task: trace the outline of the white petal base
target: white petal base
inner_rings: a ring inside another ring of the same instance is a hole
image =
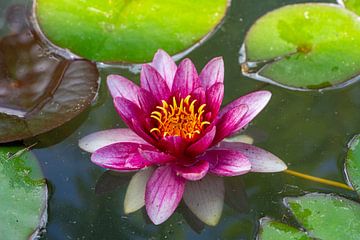
[[[224,195],[225,191],[223,178],[211,175],[208,175],[201,180],[197,181],[190,181],[186,183],[185,191],[183,198],[186,204],[193,213],[202,221],[208,225],[213,226],[217,225],[220,219],[222,213],[224,201]]]
[[[237,136],[228,137],[230,138],[225,138],[224,141],[229,142],[240,142],[248,144],[252,144],[254,143],[254,139],[251,136],[247,135],[235,135]]]
[[[142,139],[129,129],[125,128],[121,128],[117,129],[112,129],[96,132],[88,135],[79,140],[79,147],[84,150],[88,152],[92,153],[101,148],[114,143],[123,142],[132,142],[144,144],[148,144]]]
[[[131,179],[126,192],[124,203],[124,210],[125,214],[128,214],[136,211],[143,207],[145,204],[145,194],[146,184],[149,178],[152,174],[154,170],[153,168],[147,168],[136,173]]]

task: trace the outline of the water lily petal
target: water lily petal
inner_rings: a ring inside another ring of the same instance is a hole
[[[211,144],[212,143],[216,133],[216,126],[213,126],[207,133],[194,143],[188,147],[186,151],[189,155],[194,156],[195,156],[203,152],[208,149]]]
[[[185,179],[181,177],[177,176],[170,166],[164,166],[156,169],[155,171],[148,181],[146,186],[145,199],[146,209],[149,217],[153,223],[157,225],[162,223],[170,217],[177,207],[182,198],[185,186]]]
[[[167,84],[160,74],[150,65],[145,63],[142,67],[140,75],[141,87],[152,93],[155,98],[160,102],[162,100],[168,100],[168,99],[170,95],[170,90]]]
[[[191,93],[195,89],[200,86],[200,83],[196,68],[190,59],[184,59],[179,65],[175,75],[173,84],[172,89],[172,93],[175,94],[179,93],[180,94],[182,98],[184,98]]]
[[[251,163],[247,158],[242,152],[233,150],[225,149],[214,149],[206,152],[201,158],[209,162],[210,164],[210,172],[220,176],[235,176],[245,174],[251,170]]]
[[[177,67],[173,59],[164,51],[160,49],[156,52],[156,53],[151,64],[158,72],[166,82],[170,90],[171,88],[172,90],[172,85],[174,80],[175,72],[176,74]]]
[[[246,105],[241,105],[236,107],[235,107],[227,112],[216,122],[217,130],[215,138],[213,142],[213,145],[219,142],[226,137],[227,137],[233,134],[238,131],[243,127],[245,126],[243,119],[248,111],[248,106]]]
[[[181,176],[186,179],[192,181],[196,181],[201,179],[205,176],[209,169],[209,164],[207,161],[203,160],[199,160],[198,162],[191,166],[187,166],[175,165],[173,168],[177,175]]]
[[[287,169],[287,165],[283,161],[273,154],[265,150],[249,144],[238,142],[221,142],[220,147],[234,150],[242,152],[249,160],[251,164],[251,172],[279,172],[283,171]]]
[[[208,175],[202,179],[198,181],[190,181],[186,183],[185,191],[183,198],[186,204],[193,213],[202,221],[207,224],[211,226],[215,226],[219,221],[222,213],[224,200],[224,195],[225,191],[223,179],[212,175]]]
[[[206,89],[210,88],[210,87],[216,83],[223,83],[224,79],[224,63],[222,57],[216,57],[209,61],[200,74],[199,78],[200,78],[202,86]]]
[[[192,93],[190,94],[192,97],[192,99],[196,99],[198,104],[206,104],[206,94],[204,89],[202,88],[204,87],[199,87],[195,89],[194,89]]]
[[[177,159],[175,157],[169,154],[164,153],[151,150],[150,151],[145,149],[139,149],[139,152],[143,158],[147,160],[149,162],[156,164],[162,164],[174,161]]]
[[[131,81],[119,75],[109,75],[107,78],[107,82],[108,88],[113,98],[120,97],[122,97],[131,101],[137,104],[138,106],[138,95],[140,88],[140,87],[135,84]]]
[[[240,135],[235,135],[228,138],[225,138],[224,141],[229,142],[240,142],[249,144],[253,144],[254,142],[254,138],[251,137],[251,136],[243,134],[238,134]]]
[[[113,129],[96,132],[88,135],[79,140],[79,147],[84,150],[88,152],[92,153],[97,150],[108,145],[119,142],[132,142],[142,144],[147,144],[147,142],[146,142],[131,130],[127,128],[120,128],[118,129]]]
[[[101,148],[94,152],[91,156],[91,161],[100,166],[109,169],[120,171],[128,171],[141,169],[154,163],[157,163],[155,158],[151,163],[141,155],[139,151],[144,150],[153,151],[159,153],[158,150],[151,146],[146,144],[141,144],[126,142],[121,143],[115,143]]]
[[[153,94],[146,90],[142,88],[139,91],[138,96],[138,100],[140,108],[143,110],[146,115],[150,115],[152,111],[154,111],[155,108],[157,104],[156,102],[156,98],[153,95]]]
[[[223,83],[216,83],[210,87],[206,90],[206,99],[207,107],[206,105],[207,110],[211,112],[212,114],[212,116],[217,116],[218,113],[223,100],[224,94],[224,87]]]
[[[132,177],[127,188],[124,201],[124,210],[125,214],[128,214],[136,211],[141,208],[145,205],[145,195],[146,185],[148,180],[154,171],[154,168],[150,167],[145,169],[138,172],[134,175]]]
[[[255,91],[257,92],[253,92],[241,97],[227,105],[221,110],[219,114],[221,118],[226,113],[235,107],[242,105],[247,105],[248,107],[248,111],[242,121],[243,121],[242,125],[244,125],[244,126],[250,122],[253,118],[255,118],[258,113],[266,106],[269,101],[271,97],[271,92],[267,91]]]
[[[141,109],[136,105],[132,102],[124,98],[118,97],[114,99],[114,104],[117,111],[121,117],[123,121],[127,124],[127,126],[131,129],[139,136],[149,143],[153,145],[155,144],[155,140],[149,135],[149,131],[145,130],[147,126],[147,117]]]
[[[141,121],[137,119],[131,119],[132,128],[135,133],[147,142],[154,146],[156,146],[156,141],[153,137],[149,135],[149,131],[145,130],[148,129],[146,125],[148,124],[146,123],[148,119],[146,117],[145,120],[143,118]],[[143,126],[145,123],[145,127]]]
[[[122,119],[127,125],[130,128],[134,130],[133,128],[132,119],[136,119],[140,122],[144,120],[146,115],[144,113],[139,107],[138,105],[131,101],[122,97],[116,97],[114,100],[114,104],[115,108]]]
[[[168,137],[163,137],[160,141],[160,149],[163,149],[172,154],[176,156],[182,155],[182,154],[188,145],[187,141],[182,138],[183,137],[177,136],[166,136]]]

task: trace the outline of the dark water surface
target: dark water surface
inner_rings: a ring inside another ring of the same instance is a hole
[[[126,216],[123,211],[123,203],[126,187],[126,179],[108,174],[102,176],[104,170],[90,162],[90,155],[78,149],[78,139],[95,131],[125,126],[113,109],[112,100],[103,81],[97,101],[92,107],[72,121],[59,128],[29,141],[39,140],[41,142],[34,151],[40,162],[44,173],[49,182],[51,193],[49,204],[49,221],[43,239],[59,240],[66,239],[255,239],[259,218],[264,216],[295,223],[282,204],[282,197],[299,195],[309,192],[335,192],[350,198],[355,196],[346,191],[296,178],[283,173],[271,174],[257,174],[253,173],[227,180],[227,200],[219,225],[215,227],[203,227],[188,212],[184,205],[165,223],[156,227],[148,221],[141,210]],[[225,93],[224,104],[248,92],[260,89],[268,89],[274,94],[269,105],[252,123],[245,132],[255,138],[255,144],[274,153],[286,162],[290,169],[333,180],[344,182],[343,163],[346,152],[346,144],[353,135],[360,132],[360,82],[356,83],[346,88],[323,92],[298,92],[264,84],[242,76],[238,62],[239,50],[246,32],[256,19],[270,10],[288,4],[305,1],[253,0],[234,0],[222,27],[206,42],[187,56],[193,60],[199,70],[214,56],[223,56],[225,63]],[[101,70],[102,81],[110,73],[118,73],[138,82],[139,76],[125,69],[108,68]],[[3,8],[9,1],[0,0],[0,30],[4,22],[4,13]],[[103,180],[97,183],[101,175]],[[0,34],[5,34],[1,29]]]

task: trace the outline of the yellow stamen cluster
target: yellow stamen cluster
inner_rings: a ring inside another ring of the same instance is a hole
[[[197,100],[190,101],[191,96],[189,94],[186,98],[182,98],[178,103],[175,97],[172,98],[172,103],[168,104],[166,101],[162,100],[162,106],[156,106],[157,111],[153,111],[150,117],[156,120],[158,126],[151,129],[150,132],[152,133],[156,133],[163,137],[170,136],[180,136],[186,139],[193,139],[197,135],[199,135],[204,128],[204,126],[211,123],[203,120],[206,104],[202,104],[196,109],[195,102],[196,104]]]

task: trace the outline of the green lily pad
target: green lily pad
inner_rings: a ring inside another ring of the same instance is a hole
[[[295,228],[285,224],[272,220],[268,218],[262,218],[260,221],[260,230],[258,239],[261,240],[310,240],[311,238],[305,233]]]
[[[318,3],[289,5],[270,12],[257,20],[247,33],[242,50],[240,60],[244,74],[253,78],[289,88],[303,90],[328,88],[344,86],[355,81],[360,72],[360,21],[354,13],[338,5]]]
[[[343,6],[359,15],[360,15],[360,1],[358,0],[338,0],[338,3]]]
[[[342,239],[351,240],[355,240],[360,239],[360,205],[357,203],[342,197],[329,194],[308,194],[300,197],[285,198],[284,202],[290,209],[298,221],[307,231],[309,235],[319,239],[334,240]]]
[[[39,27],[47,38],[54,44],[62,48],[68,49],[75,54],[92,60],[106,62],[123,62],[138,63],[150,61],[157,49],[162,48],[172,55],[184,51],[200,41],[206,36],[213,31],[223,18],[229,4],[229,0],[198,0],[194,1],[188,0],[177,1],[159,0],[132,1],[128,0],[101,1],[63,0],[36,0],[34,6]]]
[[[47,221],[47,203],[48,195],[47,186],[42,174],[40,167],[35,156],[26,150],[18,147],[0,147],[0,191],[1,195],[0,200],[0,227],[1,239],[14,239],[12,240],[34,239],[45,226]]]
[[[349,143],[348,145],[349,149],[347,155],[347,157],[345,163],[345,170],[347,174],[346,174],[349,184],[350,182],[352,186],[360,195],[360,135],[357,135],[353,137],[353,138]]]

